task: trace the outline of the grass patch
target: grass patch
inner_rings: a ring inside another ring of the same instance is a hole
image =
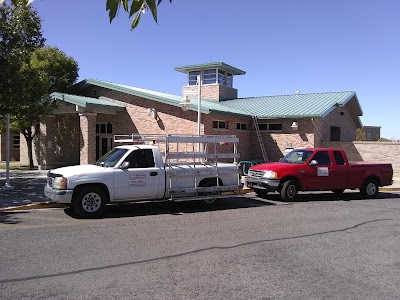
[[[20,165],[22,164],[18,161],[10,161],[10,170],[17,170],[22,171],[27,170],[25,171],[32,170],[37,170],[37,167],[35,167],[32,169],[29,168],[29,166]],[[0,161],[0,170],[6,170],[6,162],[4,161]]]

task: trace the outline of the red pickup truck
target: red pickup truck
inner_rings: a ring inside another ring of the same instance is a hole
[[[252,166],[249,171],[245,181],[246,185],[254,190],[258,196],[265,197],[268,192],[279,192],[282,200],[293,200],[297,195],[298,191],[313,191],[330,190],[337,194],[341,194],[346,189],[359,189],[363,198],[374,198],[378,193],[380,186],[387,186],[392,184],[393,169],[391,163],[348,162],[346,154],[344,150],[336,148],[305,148],[293,150],[278,162],[274,163],[265,163]]]

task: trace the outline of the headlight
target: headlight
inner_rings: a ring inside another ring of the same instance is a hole
[[[264,172],[263,177],[263,178],[272,179],[277,179],[278,177],[277,173],[273,171],[269,170],[268,170]]]
[[[53,188],[58,189],[67,189],[68,179],[63,177],[56,177],[54,180],[53,184]]]

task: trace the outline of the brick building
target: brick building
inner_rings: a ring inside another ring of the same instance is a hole
[[[237,135],[240,141],[238,150],[242,160],[263,158],[260,142],[263,144],[269,161],[275,161],[282,157],[286,150],[298,147],[317,147],[324,141],[354,141],[356,137],[356,129],[362,127],[359,117],[362,112],[355,92],[312,93],[306,94],[297,93],[290,95],[238,98],[238,93],[233,84],[235,76],[244,75],[246,72],[221,62],[178,67],[174,70],[184,73],[188,78],[187,84],[182,87],[182,95],[174,95],[108,82],[90,79],[83,80],[75,85],[69,94],[54,93],[50,95],[59,106],[41,122],[41,133],[36,140],[34,146],[35,164],[45,169],[66,165],[92,163],[114,146],[113,135],[118,134],[145,133],[196,134],[198,127],[198,93],[201,92],[201,134]],[[28,164],[26,143],[23,137],[20,142],[20,159],[22,164]],[[181,104],[186,102],[188,110],[184,111]],[[259,129],[260,136],[254,126],[255,118]]]

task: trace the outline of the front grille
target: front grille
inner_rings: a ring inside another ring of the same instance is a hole
[[[264,171],[253,170],[249,170],[248,175],[248,176],[258,178],[262,178],[264,174]]]

